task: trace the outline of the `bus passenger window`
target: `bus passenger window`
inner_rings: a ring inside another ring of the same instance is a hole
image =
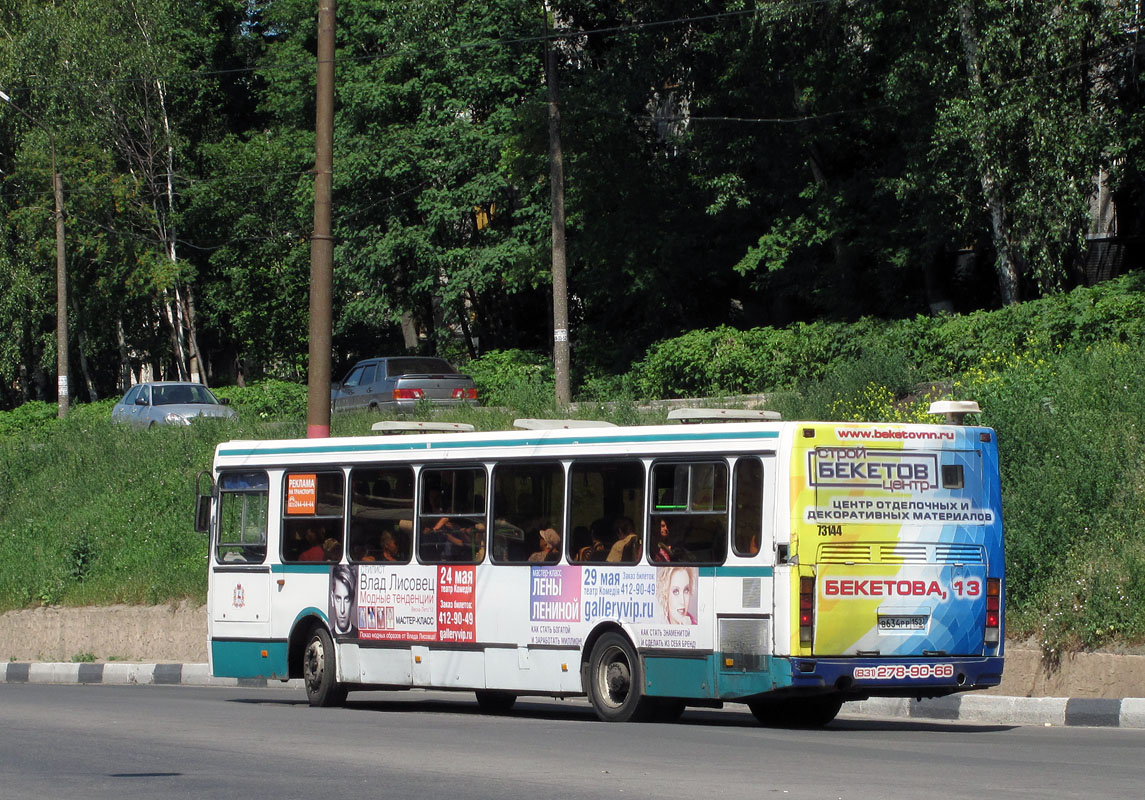
[[[734,530],[733,547],[736,554],[742,556],[754,556],[759,552],[762,535],[763,495],[763,466],[758,458],[739,458],[735,464],[733,486]]]
[[[284,501],[282,531],[282,561],[287,562],[337,562],[342,560],[344,539],[343,528],[344,475],[340,472],[287,473],[284,478]]]
[[[251,473],[222,473],[219,478],[219,521],[215,552],[217,563],[262,563],[265,559],[267,547],[268,495],[269,482],[265,472]]]
[[[452,563],[475,564],[484,560],[486,547],[485,498],[486,478],[484,469],[479,468],[425,469],[421,472],[418,523],[418,559],[425,563]]]
[[[380,468],[356,468],[351,473],[351,496],[348,550],[350,560],[354,562],[408,563],[412,557],[413,521],[413,469],[407,466]]]
[[[569,472],[569,524],[574,533],[569,546],[570,557],[576,561],[622,564],[634,564],[642,559],[644,492],[644,465],[639,460],[609,461],[574,461]]]
[[[492,561],[499,564],[521,564],[554,562],[560,559],[564,527],[564,473],[562,465],[556,462],[504,463],[495,467],[493,474],[493,518]]]
[[[718,564],[724,561],[727,545],[727,465],[722,462],[656,463],[652,471],[653,505],[650,518],[648,550],[650,560],[654,562],[684,562]]]

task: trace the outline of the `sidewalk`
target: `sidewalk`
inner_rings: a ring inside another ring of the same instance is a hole
[[[842,712],[843,716],[966,722],[995,725],[1074,726],[1133,728],[1145,729],[1145,698],[1104,699],[1099,698],[1015,697],[966,693],[928,700],[881,698],[845,704]],[[0,666],[0,683],[28,684],[172,685],[264,688],[268,685],[302,689],[301,680],[282,682],[256,679],[212,678],[205,663],[13,663]]]

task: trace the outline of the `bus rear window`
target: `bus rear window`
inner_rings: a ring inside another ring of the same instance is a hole
[[[961,489],[965,487],[964,470],[963,465],[959,464],[946,464],[941,467],[942,486],[946,489]]]

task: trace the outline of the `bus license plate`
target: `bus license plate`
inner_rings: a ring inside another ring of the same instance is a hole
[[[928,618],[926,615],[878,615],[878,627],[880,631],[926,631]]]

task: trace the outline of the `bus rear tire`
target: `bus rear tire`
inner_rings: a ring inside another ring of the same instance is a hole
[[[492,715],[500,715],[508,713],[514,706],[517,696],[509,692],[494,690],[475,690],[477,702],[482,713]]]
[[[303,654],[303,677],[309,703],[312,707],[327,707],[343,705],[347,695],[347,688],[337,681],[335,655],[333,641],[325,628],[317,627],[310,635]]]
[[[806,729],[823,727],[835,719],[841,708],[843,701],[842,696],[837,693],[805,697],[791,697],[761,700],[748,703],[749,708],[757,720],[762,724],[769,727],[796,728]]]
[[[599,638],[592,649],[589,661],[587,694],[595,712],[602,721],[613,722],[643,721],[652,718],[656,709],[655,699],[644,696],[642,667],[635,649],[626,637],[614,632],[607,632]]]

